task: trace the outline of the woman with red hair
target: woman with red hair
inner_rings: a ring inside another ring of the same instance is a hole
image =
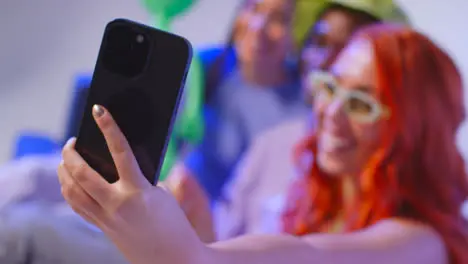
[[[119,172],[120,180],[110,185],[85,162],[74,149],[72,140],[64,147],[62,163],[59,168],[59,177],[65,198],[79,214],[102,229],[132,263],[264,264],[288,263],[301,264],[323,263],[344,264],[388,263],[463,264],[468,263],[468,226],[460,211],[462,204],[468,195],[468,188],[464,163],[455,143],[455,134],[464,117],[461,77],[450,57],[426,37],[406,27],[382,24],[368,27],[358,32],[330,67],[330,72],[311,73],[311,86],[319,126],[301,148],[299,156],[312,153],[315,160],[303,168],[304,176],[291,192],[290,202],[284,213],[284,229],[290,235],[248,235],[230,240],[208,244],[202,243],[190,225],[174,198],[161,188],[151,186],[142,175],[126,141],[109,113],[99,105],[93,108],[95,118],[105,137]]]
[[[404,219],[430,226],[436,231],[459,261],[453,263],[468,263],[467,224],[460,213],[461,207],[468,195],[465,165],[455,143],[455,134],[465,116],[461,77],[451,59],[427,38],[408,29],[381,25],[368,28],[360,33],[332,67],[330,72],[316,72],[311,74],[309,87],[314,93],[314,109],[319,121],[317,130],[299,149],[299,158],[306,153],[312,153],[315,159],[305,176],[296,183],[290,194],[289,204],[284,213],[285,232],[297,235],[304,235],[317,232],[352,232],[375,225],[385,219]]]

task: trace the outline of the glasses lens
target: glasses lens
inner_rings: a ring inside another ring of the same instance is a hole
[[[377,102],[370,97],[364,94],[351,94],[348,99],[347,104],[347,109],[350,115],[359,120],[368,121],[376,116],[378,102]]]

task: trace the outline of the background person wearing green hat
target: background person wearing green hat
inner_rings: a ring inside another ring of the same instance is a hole
[[[201,190],[196,181],[190,177],[181,177],[169,184],[170,188],[181,197],[180,202],[191,222],[203,237],[213,236],[213,222],[217,225],[216,230],[220,239],[236,236],[243,233],[266,233],[279,232],[279,219],[283,204],[283,200],[289,185],[297,173],[292,156],[295,145],[306,135],[307,131],[314,126],[310,116],[305,115],[298,118],[287,121],[259,135],[239,163],[236,172],[224,190],[223,199],[218,202],[214,212],[214,222]],[[356,30],[363,26],[385,20],[393,20],[397,17],[405,17],[397,6],[391,6],[392,11],[383,12],[380,5],[372,5],[372,1],[346,1],[309,5],[309,12],[316,13],[317,21],[304,40],[304,47],[301,58],[301,71],[305,77],[308,72],[331,63],[336,55]],[[387,18],[381,16],[385,13],[392,14]],[[407,23],[406,19],[396,19],[400,22]],[[299,1],[298,5],[305,5],[306,1]],[[311,19],[306,16],[303,20]]]
[[[206,76],[205,117],[206,124],[203,142],[187,155],[183,161],[175,167],[169,177],[177,178],[181,174],[193,175],[207,193],[210,200],[214,201],[218,198],[223,186],[241,155],[250,144],[252,139],[262,132],[288,119],[303,115],[307,110],[302,97],[297,69],[297,47],[292,36],[293,28],[296,22],[294,15],[296,9],[294,1],[284,0],[249,0],[244,2],[235,21],[227,46],[221,50],[208,68]]]

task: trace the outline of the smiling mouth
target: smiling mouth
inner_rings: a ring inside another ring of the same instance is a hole
[[[321,149],[327,152],[341,152],[349,150],[353,148],[355,144],[354,145],[354,141],[346,138],[334,136],[334,135],[327,133],[323,133],[320,138],[320,145]]]

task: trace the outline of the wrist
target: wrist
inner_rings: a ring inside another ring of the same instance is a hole
[[[199,253],[197,260],[197,262],[190,262],[191,264],[195,263],[198,264],[223,264],[223,261],[220,261],[219,255],[219,251],[214,247],[210,244],[203,244],[203,247]]]
[[[183,247],[177,252],[171,253],[172,257],[170,258],[166,258],[167,262],[161,262],[161,263],[184,264],[219,264],[213,259],[216,255],[214,251],[208,243],[204,243],[197,235],[196,240],[195,238],[189,242],[188,239]]]
[[[216,254],[213,253],[215,253],[213,249],[211,248],[209,244],[201,243],[197,247],[191,248],[194,250],[189,253],[187,251],[183,250],[178,254],[187,254],[185,259],[184,257],[184,259],[183,264],[218,264],[216,263],[214,258]]]

